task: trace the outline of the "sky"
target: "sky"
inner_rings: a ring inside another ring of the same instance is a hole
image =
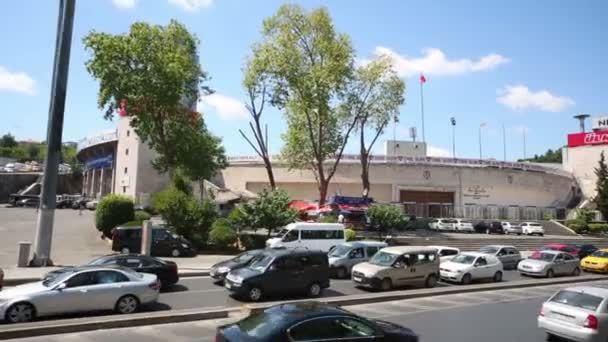
[[[452,128],[450,118],[456,118],[455,135],[457,157],[479,158],[479,130],[481,129],[482,157],[503,160],[503,126],[506,139],[507,160],[523,158],[525,133],[527,157],[566,145],[566,135],[578,131],[578,123],[571,117],[581,112],[599,116],[606,110],[605,92],[608,70],[606,41],[608,30],[604,20],[608,15],[608,2],[583,0],[569,2],[512,0],[507,2],[462,0],[449,2],[385,0],[368,1],[309,0],[297,2],[306,8],[326,7],[333,18],[336,30],[350,35],[358,60],[363,61],[378,55],[390,55],[396,70],[406,83],[405,103],[400,109],[399,123],[389,127],[374,149],[374,153],[383,153],[382,140],[394,138],[409,140],[408,127],[417,127],[419,141],[421,137],[421,104],[420,73],[426,76],[424,87],[425,133],[430,155],[452,156]],[[212,76],[208,84],[216,93],[200,100],[199,106],[211,131],[222,138],[228,155],[253,155],[253,151],[237,132],[239,128],[248,129],[249,116],[244,106],[245,95],[241,85],[244,60],[250,54],[252,44],[259,41],[262,21],[275,13],[284,0],[79,0],[76,8],[63,135],[63,141],[75,141],[116,126],[116,121],[103,120],[103,112],[97,105],[98,83],[86,72],[84,63],[90,57],[81,40],[91,30],[120,34],[127,32],[131,24],[140,21],[164,25],[171,19],[179,20],[200,39],[200,65]],[[21,0],[1,2],[0,11],[0,135],[9,132],[21,140],[45,140],[58,10],[58,1]],[[264,114],[269,132],[271,153],[279,153],[286,124],[281,112],[272,108]],[[359,151],[353,138],[346,148],[350,154]]]

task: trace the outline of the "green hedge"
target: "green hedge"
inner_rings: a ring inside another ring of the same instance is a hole
[[[593,223],[588,225],[589,231],[594,233],[607,232],[608,230],[608,223]]]
[[[135,221],[144,222],[142,221],[148,220],[152,217],[151,216],[148,212],[141,210],[136,210],[134,214]]]
[[[354,230],[350,229],[345,229],[345,233],[346,241],[353,241],[356,237],[356,232]]]
[[[111,237],[112,229],[127,222],[134,220],[134,204],[131,198],[123,195],[113,194],[109,194],[100,200],[97,206],[95,214],[95,222],[96,228],[100,231],[107,237]]]
[[[235,231],[230,227],[230,222],[224,218],[220,218],[214,222],[211,229],[209,233],[209,243],[218,247],[225,248],[234,244],[237,240],[237,235]]]

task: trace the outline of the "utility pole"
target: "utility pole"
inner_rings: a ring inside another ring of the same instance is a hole
[[[523,132],[523,159],[526,159],[526,130],[524,127]]]
[[[35,240],[35,249],[33,258],[30,262],[30,266],[52,266],[52,261],[50,257],[54,218],[54,212],[56,205],[56,196],[59,160],[61,155],[61,144],[69,65],[75,4],[75,0],[60,0],[53,70],[50,99],[49,116],[47,126],[47,148],[40,201],[40,209],[38,215]]]
[[[455,146],[455,130],[456,122],[455,117],[451,117],[450,122],[451,122],[452,130],[452,141],[453,157],[455,160],[456,156],[455,151],[456,151]]]
[[[420,87],[421,107],[421,117],[422,123],[421,121],[422,135],[422,142],[426,144],[425,133],[425,128],[424,109],[424,105],[423,88],[423,84],[426,83],[426,78],[422,73],[420,76]]]
[[[506,161],[506,134],[504,122],[502,126],[503,132],[503,161],[507,162]]]
[[[479,159],[482,160],[482,128],[485,127],[486,123],[484,122],[482,122],[479,127],[479,132],[478,136],[479,144]]]

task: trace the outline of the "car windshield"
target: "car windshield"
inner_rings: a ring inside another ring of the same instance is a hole
[[[233,259],[236,262],[248,262],[252,260],[255,256],[255,254],[250,251],[246,252],[245,252],[238,255]]]
[[[378,251],[372,258],[369,262],[372,264],[383,266],[391,266],[399,256],[398,254],[386,253],[387,252]]]
[[[102,265],[107,263],[107,262],[112,259],[107,257],[108,256],[103,256],[92,260],[91,262],[87,263],[87,265]]]
[[[599,250],[598,250],[594,252],[593,251],[592,256],[597,257],[608,258],[608,252]]]
[[[271,256],[264,255],[260,255],[253,258],[247,267],[250,269],[260,272],[263,272],[268,266],[272,260]]]
[[[578,292],[565,290],[561,290],[549,301],[571,306],[582,308],[593,311],[595,311],[600,304],[603,300],[603,298],[585,293]]]
[[[55,273],[50,274],[42,281],[42,285],[46,287],[53,287],[62,282],[72,275],[75,271],[76,270],[64,269],[63,270],[59,270],[54,272]]]
[[[544,246],[539,250],[543,251],[554,250],[558,250],[561,248],[558,246]]]
[[[531,257],[530,255],[530,259],[539,260],[550,262],[554,260],[555,254],[549,253],[534,253]]]
[[[463,264],[473,264],[476,258],[476,256],[464,254],[460,254],[453,258],[451,261],[452,262]]]
[[[289,231],[288,229],[284,228],[280,230],[277,234],[278,237],[282,237],[288,233]]]
[[[349,246],[341,245],[339,245],[332,249],[329,255],[331,257],[341,257],[346,255],[352,248]]]
[[[488,254],[495,254],[498,250],[498,248],[496,247],[490,246],[480,247],[480,252]]]
[[[273,310],[266,310],[258,314],[251,315],[237,323],[237,325],[242,332],[248,336],[260,341],[265,340],[275,331],[278,329],[282,329],[283,315],[278,314]]]

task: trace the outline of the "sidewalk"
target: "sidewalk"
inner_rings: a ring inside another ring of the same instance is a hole
[[[231,258],[231,255],[200,255],[190,258],[162,258],[160,259],[173,261],[178,264],[178,270],[180,277],[207,276],[212,265],[221,261]],[[48,272],[58,269],[60,267],[42,267],[38,268],[34,267],[19,268],[15,267],[13,268],[4,268],[4,285],[9,286],[39,280]]]

